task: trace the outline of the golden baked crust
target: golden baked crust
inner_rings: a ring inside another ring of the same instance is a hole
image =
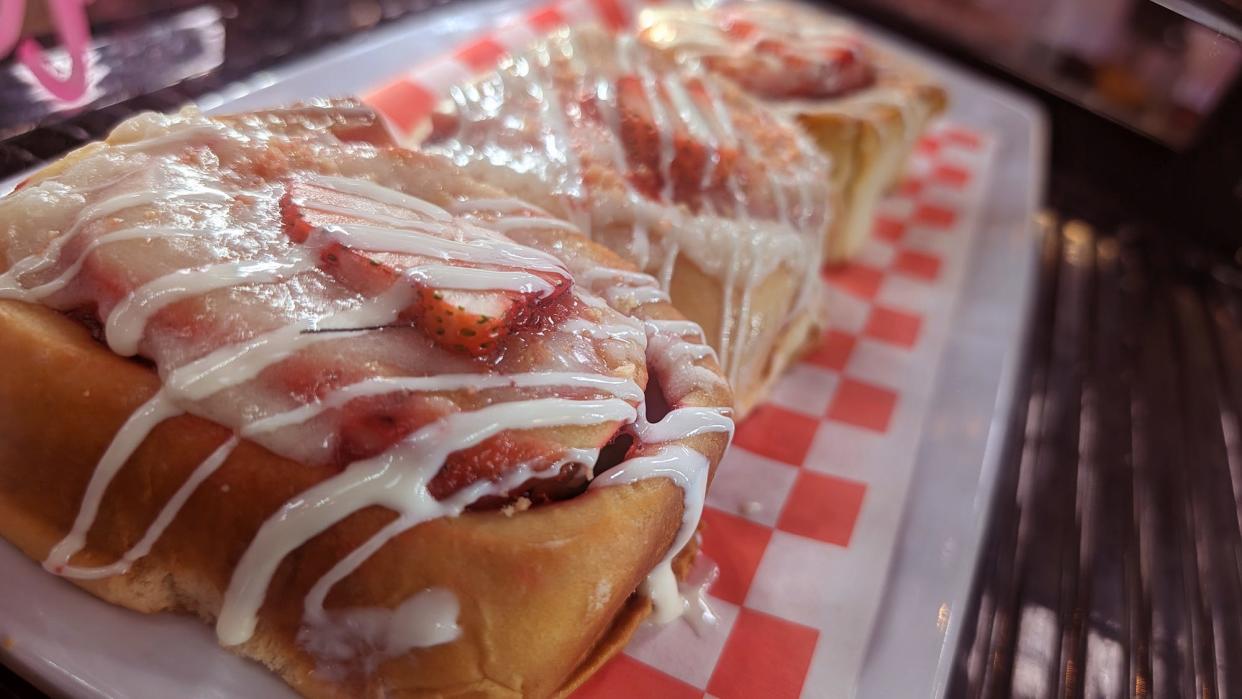
[[[844,100],[827,100],[820,102],[803,102],[776,106],[788,111],[834,163],[833,179],[841,204],[825,243],[825,262],[842,263],[852,257],[869,235],[876,206],[881,198],[900,179],[919,136],[925,131],[930,121],[944,112],[948,103],[947,92],[941,87],[920,77],[917,72],[893,68],[880,86],[862,91]]]
[[[649,609],[650,602],[632,593],[672,542],[680,521],[683,494],[667,479],[590,491],[576,498],[508,516],[494,510],[427,522],[392,541],[330,596],[330,605],[391,606],[427,587],[441,586],[460,591],[462,640],[416,651],[383,664],[373,677],[330,682],[315,674],[315,661],[296,642],[304,597],[319,575],[393,517],[378,508],[356,514],[306,545],[283,563],[269,593],[255,638],[233,650],[268,665],[305,696],[549,696],[567,683],[575,683],[617,651]],[[33,559],[42,560],[70,526],[97,459],[125,419],[157,390],[160,382],[150,369],[112,354],[76,323],[42,306],[0,300],[0,352],[9,357],[0,372],[0,533]],[[223,466],[197,490],[151,552],[122,577],[72,581],[107,601],[142,612],[175,611],[213,620],[233,568],[260,525],[288,499],[330,475],[326,470],[294,463],[244,441]],[[182,416],[159,425],[114,481],[79,562],[102,565],[114,561],[132,546],[194,467],[229,434],[224,428],[196,417]],[[717,462],[725,444],[709,435],[700,444]]]
[[[671,480],[654,477],[628,485],[592,489],[569,499],[518,511],[489,510],[430,520],[396,536],[332,589],[327,608],[393,608],[426,588],[448,588],[460,601],[459,639],[381,660],[369,673],[324,666],[299,641],[307,593],[323,574],[397,515],[377,505],[356,512],[302,545],[281,562],[259,612],[255,635],[230,650],[263,663],[307,697],[552,696],[567,692],[621,647],[651,606],[636,590],[674,542],[682,523],[684,493]],[[46,306],[0,299],[0,353],[9,359],[0,366],[0,534],[34,560],[43,560],[72,526],[97,463],[123,423],[160,389],[160,379],[146,361],[121,358],[95,339],[85,326]],[[288,501],[340,472],[334,466],[297,463],[244,439],[221,466],[196,489],[152,548],[123,574],[94,580],[71,578],[74,583],[105,600],[137,611],[190,613],[210,622],[218,616],[234,570],[262,525]],[[135,545],[189,474],[233,432],[201,417],[180,414],[157,425],[110,484],[75,566],[111,565]],[[585,254],[601,268],[634,269],[611,252],[575,234],[556,230],[534,230],[514,235],[527,244]],[[732,400],[725,382],[698,382],[674,407],[727,406]],[[729,435],[715,431],[680,441],[704,455],[714,471],[727,445]],[[668,302],[626,309],[641,320],[681,319]],[[667,385],[659,362],[648,367],[650,385]],[[82,153],[31,181],[53,176]],[[719,376],[715,362],[708,357],[700,365]]]

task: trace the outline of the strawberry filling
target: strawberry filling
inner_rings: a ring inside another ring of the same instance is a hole
[[[635,189],[646,196],[657,199],[669,194],[673,200],[697,210],[707,202],[720,203],[730,200],[725,184],[738,165],[739,155],[736,145],[727,143],[709,144],[692,135],[682,119],[670,119],[672,131],[661,135],[653,112],[652,99],[659,100],[665,110],[670,109],[671,101],[663,84],[644,85],[638,75],[626,74],[616,80],[620,137],[627,157],[628,179]],[[716,108],[701,79],[692,78],[684,81],[683,86],[697,110],[705,119],[714,120]],[[584,113],[598,115],[598,109],[587,108]]]
[[[573,495],[568,488],[579,480],[577,465],[565,463],[565,453],[562,448],[536,435],[506,431],[450,455],[428,485],[428,492],[440,501],[480,481],[497,482],[519,465],[528,468],[533,476],[507,493],[481,499],[472,505],[474,509],[486,509],[503,505],[521,496],[536,504]],[[386,394],[352,401],[344,407],[337,440],[337,463],[344,465],[381,454],[418,429],[455,411],[452,403],[446,399],[414,394]],[[559,464],[564,464],[557,475],[546,472]]]
[[[319,266],[353,291],[368,296],[379,296],[397,284],[408,284],[412,289],[412,302],[402,312],[400,318],[417,326],[442,347],[474,357],[493,356],[506,336],[520,329],[534,327],[561,317],[572,279],[564,273],[404,253],[364,250],[314,233],[336,227],[356,225],[384,228],[392,232],[422,235],[421,231],[405,231],[400,227],[426,221],[426,213],[300,180],[293,180],[281,202],[282,218],[287,233],[294,242],[319,245]],[[449,288],[434,282],[437,277],[460,278],[464,286],[478,286],[466,269],[482,273],[500,272],[500,278],[518,279],[517,288]],[[446,230],[442,221],[429,230]]]

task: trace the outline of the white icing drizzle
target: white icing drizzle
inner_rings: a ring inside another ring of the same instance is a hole
[[[239,344],[224,347],[174,370],[165,377],[165,388],[179,398],[190,401],[201,400],[227,388],[238,385],[255,377],[265,368],[290,356],[303,347],[319,342],[340,339],[348,335],[340,333],[322,334],[307,334],[303,325],[295,324],[262,334]]]
[[[643,442],[652,444],[671,442],[701,434],[720,432],[728,433],[731,439],[734,429],[734,422],[726,413],[728,409],[718,408],[681,407],[670,411],[657,423],[649,423],[641,419],[635,426],[635,433]]]
[[[167,502],[139,541],[132,547],[116,563],[98,567],[86,567],[66,566],[59,571],[61,575],[81,579],[98,579],[125,574],[133,563],[147,555],[184,505],[202,483],[219,469],[240,442],[239,436],[231,436],[198,465],[187,479]]]
[[[649,275],[642,272],[603,267],[597,267],[587,270],[579,275],[583,283],[590,285],[596,284],[601,280],[613,280],[622,281],[634,286],[644,287],[653,286],[656,281]]]
[[[758,49],[758,43],[775,39],[791,47],[803,60],[819,87],[832,91],[848,89],[847,74],[827,59],[827,52],[834,50],[849,54],[849,58],[838,65],[851,66],[868,61],[856,30],[849,24],[784,3],[739,3],[711,8],[649,8],[640,13],[638,24],[646,40],[657,46],[675,49],[684,58],[719,58],[740,59],[754,66],[753,74],[765,76],[789,70],[777,58]],[[740,18],[756,29],[744,37],[726,33],[724,27]]]
[[[593,462],[598,455],[598,450],[569,450],[578,452],[541,471],[532,471],[527,465],[520,465],[495,482],[477,481],[430,508],[423,502],[417,503],[396,520],[383,528],[363,544],[341,559],[314,584],[305,601],[305,616],[312,626],[321,622],[328,616],[323,604],[333,587],[354,571],[395,536],[423,522],[443,516],[457,516],[470,504],[484,497],[506,493],[532,478],[558,475],[564,465],[572,462],[584,455]],[[415,493],[418,500],[435,502],[425,493]],[[425,483],[416,483],[411,486],[416,490],[425,488]]]
[[[460,637],[461,630],[457,623],[460,607],[457,598],[449,589],[436,587],[421,590],[393,609],[373,607],[333,610],[328,619],[305,623],[298,636],[298,642],[323,663],[348,663],[361,655],[365,663],[364,670],[369,674],[380,661],[401,655],[413,649],[449,643]]]
[[[493,212],[497,214],[515,214],[525,212],[530,212],[544,217],[549,213],[539,207],[520,199],[519,198],[480,198],[468,199],[457,202],[452,208],[454,212],[461,214],[484,211]]]
[[[698,636],[703,637],[711,628],[719,625],[720,619],[711,607],[708,592],[719,577],[719,567],[705,555],[700,554],[693,563],[685,581],[679,585],[684,611],[683,617]]]
[[[645,344],[646,336],[642,330],[629,325],[615,324],[603,324],[593,323],[580,319],[574,318],[566,321],[559,327],[560,331],[580,334],[597,340],[608,339],[615,339]]]
[[[190,142],[205,140],[220,133],[222,127],[210,122],[200,122],[179,129],[168,131],[130,142],[109,145],[113,151],[125,153],[149,152],[167,146],[183,146]]]
[[[509,216],[488,221],[487,225],[503,233],[516,230],[543,229],[551,228],[576,233],[580,232],[578,227],[566,221],[546,216]]]
[[[530,272],[466,267],[451,265],[425,265],[411,268],[404,273],[405,278],[433,288],[460,290],[506,290],[546,297],[554,291],[555,287],[545,279]]]
[[[667,623],[682,615],[684,608],[671,562],[690,540],[696,530],[703,508],[710,465],[703,455],[686,446],[670,444],[661,447],[654,455],[632,458],[596,477],[591,484],[591,488],[630,484],[644,479],[661,477],[671,479],[685,494],[682,523],[671,547],[644,584],[644,592],[653,600],[653,618],[658,623]]]
[[[469,236],[463,241],[448,239],[449,228],[441,224],[428,224],[415,228],[416,222],[406,221],[406,228],[398,229],[361,224],[335,225],[320,229],[322,233],[348,247],[361,250],[390,252],[424,256],[447,261],[456,260],[549,272],[564,276],[569,276],[562,264],[553,257],[529,247],[480,235]],[[480,229],[463,227],[460,229],[467,233]]]
[[[87,534],[96,517],[106,489],[120,469],[141,444],[156,424],[184,412],[161,390],[135,411],[121,428],[100,459],[86,489],[73,526],[68,534],[52,548],[43,565],[47,570],[59,574],[73,556],[84,547]]]
[[[538,97],[543,114],[542,122],[551,130],[546,143],[551,156],[564,162],[566,169],[566,175],[562,183],[564,194],[574,199],[582,199],[585,195],[584,183],[577,154],[570,143],[569,134],[564,107],[561,103],[557,88],[553,83],[548,71],[551,60],[546,45],[536,51],[536,61],[531,67],[532,88],[539,91]]]
[[[687,320],[646,320],[644,325],[648,333],[665,333],[678,336],[693,335],[700,338],[704,336],[701,328],[697,323]]]

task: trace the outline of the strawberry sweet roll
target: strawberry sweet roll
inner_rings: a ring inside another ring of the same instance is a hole
[[[221,645],[264,663],[305,696],[549,696],[567,693],[616,650],[653,607],[662,620],[682,612],[679,588],[708,484],[732,434],[730,392],[703,334],[658,294],[656,281],[537,207],[467,178],[446,160],[394,147],[369,110],[350,103],[325,103],[228,117],[144,114],[33,176],[0,202],[0,448],[0,534],[46,568],[110,602],[144,612],[184,612],[214,623]]]

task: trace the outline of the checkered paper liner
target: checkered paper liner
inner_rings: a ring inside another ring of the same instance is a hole
[[[697,630],[686,622],[641,629],[627,648],[576,692],[579,699],[616,699],[642,697],[742,699],[851,696],[878,611],[898,533],[939,363],[963,281],[993,152],[990,136],[959,125],[941,124],[921,138],[902,182],[880,205],[873,233],[853,263],[822,273],[831,290],[830,327],[819,346],[781,378],[771,398],[738,426],[733,447],[719,468],[703,516],[702,551],[720,568],[708,600],[720,623]],[[635,6],[620,0],[571,0],[546,6],[415,69],[365,96],[403,138],[414,139],[447,88],[495,66],[501,57],[555,28],[581,23],[601,23],[617,30],[631,26]]]

